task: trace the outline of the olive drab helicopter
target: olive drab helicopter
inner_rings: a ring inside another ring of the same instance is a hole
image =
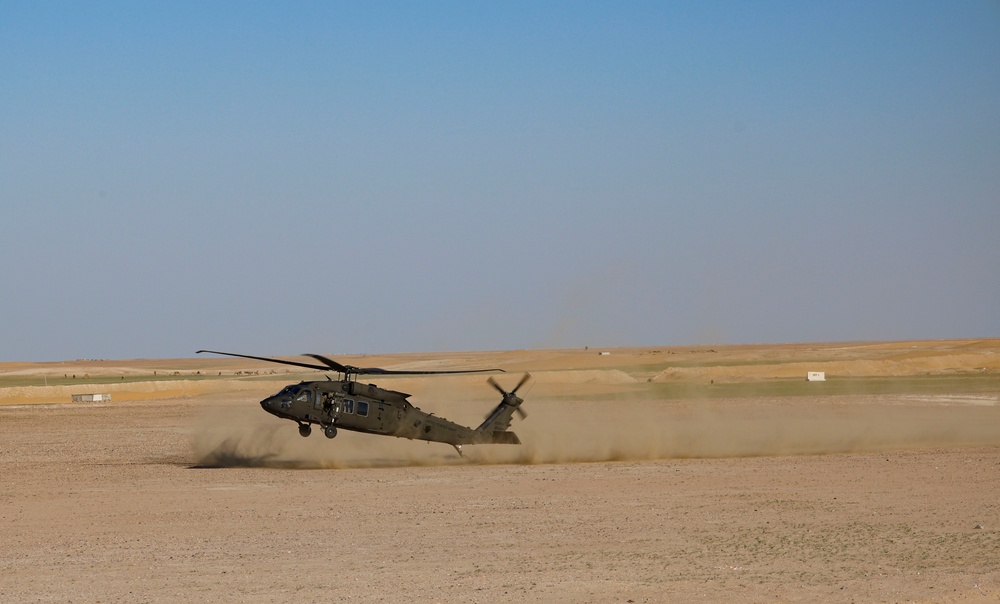
[[[409,394],[358,382],[356,378],[362,375],[424,375],[504,372],[500,369],[433,371],[408,371],[346,365],[317,354],[302,355],[318,360],[322,365],[287,360],[199,349],[198,353],[207,353],[258,360],[324,371],[336,371],[341,379],[334,380],[328,376],[325,381],[305,381],[287,386],[277,393],[260,401],[261,407],[272,415],[297,422],[300,436],[309,437],[314,423],[320,427],[327,438],[335,438],[339,429],[449,444],[462,456],[462,446],[476,444],[521,444],[516,434],[508,430],[515,411],[523,420],[527,415],[521,407],[523,400],[515,394],[531,377],[526,373],[512,390],[507,392],[491,377],[486,381],[502,394],[501,401],[478,428],[467,427],[423,411],[408,402]]]

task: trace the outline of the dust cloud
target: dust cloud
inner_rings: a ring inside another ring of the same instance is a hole
[[[526,403],[529,418],[515,421],[511,428],[519,435],[523,445],[472,445],[464,447],[464,458],[448,445],[341,431],[334,440],[326,439],[317,428],[309,438],[301,438],[294,423],[268,416],[250,406],[227,406],[205,414],[192,436],[194,457],[198,466],[321,469],[481,464],[551,464],[664,459],[807,455],[990,445],[1000,447],[1000,407],[939,401],[915,402],[904,397],[871,399],[849,397],[834,403],[814,399],[746,400],[673,403],[654,400],[610,400],[605,403],[543,400]],[[434,412],[467,425],[477,425],[478,418],[467,403],[446,403]],[[489,403],[474,404],[475,409],[488,410]]]

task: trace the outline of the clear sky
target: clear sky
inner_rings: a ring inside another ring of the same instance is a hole
[[[1000,337],[1000,3],[995,0],[783,2],[7,2],[0,3],[0,361],[191,356],[200,347],[267,355],[729,343]]]

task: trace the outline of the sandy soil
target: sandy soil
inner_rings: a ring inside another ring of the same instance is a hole
[[[0,401],[0,602],[232,601],[319,602],[997,602],[1000,597],[1000,340],[637,349],[505,352],[341,358],[353,364],[401,368],[502,367],[515,374],[497,378],[513,384],[524,369],[536,378],[524,398],[529,417],[513,424],[524,446],[468,447],[464,460],[449,446],[346,433],[330,442],[318,434],[302,440],[292,424],[264,414],[255,401],[299,377],[254,361],[217,358],[0,364]],[[475,425],[497,398],[481,376],[383,379],[376,382],[413,394],[413,403],[451,419]],[[805,370],[828,371],[830,389],[802,391]],[[114,402],[71,404],[70,393],[111,390]],[[28,386],[15,384],[23,376],[62,380],[76,373],[80,383]],[[664,395],[692,383],[688,396]]]

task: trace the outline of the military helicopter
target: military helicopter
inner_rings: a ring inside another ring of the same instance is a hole
[[[346,365],[318,354],[303,355],[318,360],[319,364],[200,349],[197,354],[207,353],[251,359],[325,371],[336,371],[339,375],[337,380],[305,381],[287,386],[277,393],[260,401],[261,407],[272,415],[297,422],[300,436],[309,437],[314,423],[320,426],[328,439],[336,438],[338,429],[450,444],[462,455],[462,446],[468,444],[521,444],[515,432],[508,431],[513,413],[517,412],[523,420],[527,415],[521,407],[523,400],[515,394],[531,377],[526,373],[512,390],[507,392],[491,377],[486,381],[503,395],[501,401],[478,428],[473,429],[427,413],[409,403],[408,394],[358,382],[357,377],[363,375],[424,375],[504,372],[500,369],[433,371],[386,370],[381,368]]]

